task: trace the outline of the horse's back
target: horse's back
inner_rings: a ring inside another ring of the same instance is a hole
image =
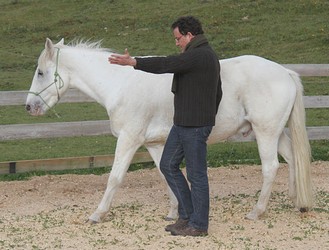
[[[221,73],[222,79],[228,79],[231,81],[236,78],[240,80],[242,76],[247,77],[251,80],[253,80],[265,78],[267,81],[270,74],[274,80],[278,80],[282,79],[286,80],[289,75],[290,71],[281,65],[277,63],[261,57],[253,55],[246,55],[220,60],[221,69]]]
[[[223,85],[223,91],[225,96],[225,92],[232,96],[236,95],[240,96],[240,100],[247,98],[249,103],[253,98],[255,101],[259,100],[259,104],[264,101],[267,103],[271,101],[279,101],[278,99],[286,98],[287,99],[294,98],[296,91],[296,85],[292,76],[293,72],[285,68],[279,64],[261,57],[255,56],[247,55],[228,59],[220,60],[221,66],[221,74]],[[267,97],[267,101],[263,100]]]

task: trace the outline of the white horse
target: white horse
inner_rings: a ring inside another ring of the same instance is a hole
[[[171,74],[156,75],[135,70],[131,67],[112,65],[107,60],[112,51],[100,48],[99,43],[90,44],[84,43],[65,45],[63,39],[55,45],[47,38],[45,47],[38,60],[38,64],[26,103],[26,108],[31,115],[42,115],[59,101],[60,97],[70,88],[77,88],[105,107],[110,118],[111,132],[118,138],[115,153],[115,158],[104,195],[97,209],[89,218],[89,222],[100,222],[109,210],[114,195],[122,182],[133,157],[138,148],[144,144],[158,168],[165,141],[173,122],[173,95],[170,90],[172,78]],[[302,99],[303,89],[298,74],[278,64],[256,56],[243,56],[220,61],[223,93],[223,97],[216,120],[216,124],[209,138],[209,143],[216,143],[238,134],[248,135],[252,130],[255,135],[262,164],[263,184],[258,201],[246,218],[256,220],[265,212],[279,165],[278,152],[289,164],[289,195],[301,212],[311,209],[313,201],[310,174],[310,147],[305,126],[305,111]],[[171,204],[167,218],[173,219],[177,218],[177,201],[169,188],[169,195]],[[287,122],[290,129],[291,139],[283,132]]]

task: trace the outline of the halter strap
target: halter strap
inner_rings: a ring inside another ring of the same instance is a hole
[[[60,99],[59,91],[63,86],[64,88],[64,82],[62,78],[58,72],[59,58],[59,56],[60,48],[55,48],[57,49],[56,60],[56,66],[54,74],[54,81],[51,83],[49,85],[39,92],[37,92],[27,91],[28,94],[32,94],[39,97],[42,101],[49,109],[50,110],[52,110],[57,117],[60,118],[60,117],[54,109],[52,109],[42,97],[41,94],[42,93],[54,84],[55,84],[57,93],[57,100],[54,106],[58,103]]]

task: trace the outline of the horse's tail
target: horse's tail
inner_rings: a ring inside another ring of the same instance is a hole
[[[288,123],[291,134],[292,147],[295,169],[296,190],[297,194],[296,201],[296,205],[300,210],[302,212],[308,211],[313,205],[313,193],[311,179],[311,150],[307,133],[306,129],[305,118],[305,109],[303,101],[303,87],[299,75],[295,72],[288,70],[289,74],[293,79],[295,83],[297,91],[296,96],[295,102],[292,109]]]

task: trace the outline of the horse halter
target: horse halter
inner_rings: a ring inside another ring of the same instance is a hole
[[[56,60],[56,68],[54,74],[54,81],[51,83],[49,85],[39,92],[36,92],[28,91],[28,94],[32,94],[39,97],[46,106],[50,109],[52,109],[42,97],[41,94],[42,93],[46,90],[53,85],[57,86],[56,87],[57,95],[57,100],[55,104],[56,105],[59,101],[60,99],[59,90],[64,87],[64,82],[62,78],[58,72],[59,58],[59,56],[60,48],[55,48],[57,49]],[[53,110],[56,116],[59,117],[59,115]]]

